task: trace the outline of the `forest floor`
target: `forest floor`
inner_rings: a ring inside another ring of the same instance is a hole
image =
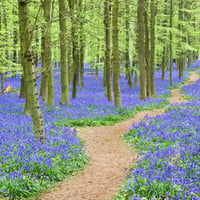
[[[151,116],[161,115],[165,110],[168,106],[167,107],[150,111],[144,111],[137,113],[134,117],[130,119],[116,124],[112,126],[93,127],[89,127],[80,129],[79,134],[81,138],[85,141],[86,149],[91,159],[89,165],[82,171],[65,182],[63,182],[59,185],[51,190],[42,194],[40,198],[42,200],[110,200],[113,196],[117,194],[128,172],[130,167],[137,161],[138,156],[136,152],[133,152],[123,140],[122,137],[128,130],[134,123],[138,123],[144,119],[146,115]],[[172,90],[172,97],[169,99],[170,103],[177,103],[186,102],[186,101],[180,92],[180,88]],[[191,85],[199,79],[199,76],[197,72],[191,72],[190,80],[183,85]]]

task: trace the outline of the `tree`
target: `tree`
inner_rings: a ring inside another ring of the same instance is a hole
[[[105,66],[104,66],[106,73],[106,86],[108,101],[113,101],[112,84],[110,65],[110,33],[110,18],[109,9],[110,5],[109,0],[105,0],[104,4],[104,12],[105,18],[104,16],[105,30]]]
[[[170,29],[171,27],[170,34],[170,84],[172,87],[173,83],[173,78],[172,69],[173,61],[172,52],[173,54],[172,49],[172,44],[173,40],[172,42],[173,37],[172,33],[173,23],[173,4],[172,0],[170,0]]]
[[[126,16],[125,14],[126,18],[125,17],[126,25],[126,38],[125,36],[126,41],[125,44],[126,42],[125,57],[125,67],[127,71],[128,77],[129,88],[133,88],[133,79],[130,66],[130,57],[129,53],[130,49],[129,42],[130,34],[129,36],[130,22],[130,18],[129,14],[130,16],[129,1],[127,0],[125,2],[126,12]]]
[[[59,0],[59,14],[60,32],[60,41],[61,59],[61,104],[68,104],[69,102],[69,89],[68,72],[67,54],[67,48],[66,27],[66,9],[65,0]]]
[[[144,27],[145,31],[145,66],[146,72],[147,88],[147,96],[152,96],[151,93],[151,73],[150,58],[149,43],[150,43],[149,39],[149,35],[148,18],[148,4],[147,0],[146,0],[145,5],[146,5],[144,11],[144,21],[145,29]]]
[[[150,29],[151,39],[151,55],[150,53],[151,57],[150,59],[151,69],[151,96],[154,97],[155,97],[156,93],[155,92],[155,22],[156,10],[155,5],[156,1],[152,0],[151,1],[151,26],[150,27],[151,31]]]
[[[28,3],[31,1],[22,0],[18,0],[19,24],[20,32],[21,54],[22,63],[24,71],[26,78],[25,80],[27,85],[27,95],[30,101],[31,115],[33,122],[33,128],[36,139],[38,139],[43,142],[45,139],[45,134],[43,120],[42,114],[40,110],[40,108],[37,89],[36,79],[36,75],[34,57],[31,44],[32,42],[32,34],[33,34],[30,29]]]
[[[53,72],[51,58],[52,55],[51,50],[51,0],[43,0],[42,3],[43,8],[44,12],[45,25],[44,32],[44,41],[43,48],[44,46],[43,53],[43,60],[44,70],[46,71],[47,75],[47,87],[48,95],[47,102],[47,106],[51,106],[54,105],[54,87]]]
[[[118,12],[119,0],[113,0],[112,20],[112,40],[113,46],[112,50],[113,54],[113,83],[114,93],[115,103],[115,107],[122,107],[121,96],[120,85],[119,81],[120,73],[120,63],[119,58],[118,41]]]
[[[144,34],[144,10],[145,0],[138,0],[138,11],[137,9],[138,17],[138,62],[140,69],[140,98],[141,100],[145,100],[147,99],[146,86],[146,77],[145,66],[144,62],[145,58],[144,39],[145,39]]]

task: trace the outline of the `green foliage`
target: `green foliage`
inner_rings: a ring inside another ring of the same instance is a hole
[[[134,110],[132,109],[118,108],[114,110],[118,113],[117,114],[111,115],[107,115],[101,118],[94,118],[94,119],[86,117],[85,118],[75,119],[62,119],[59,121],[55,122],[56,126],[65,126],[80,127],[93,126],[112,125],[124,120],[128,119],[134,116],[139,112],[142,111],[158,109],[163,107],[170,103],[168,102],[170,101],[166,101],[160,104],[152,103],[146,106],[136,106]],[[94,107],[92,106],[88,108],[91,109]]]

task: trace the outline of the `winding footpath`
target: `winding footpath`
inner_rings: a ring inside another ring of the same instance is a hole
[[[124,133],[128,131],[129,127],[131,127],[133,123],[137,123],[143,120],[146,115],[151,116],[161,115],[166,108],[162,108],[151,111],[146,111],[140,112],[130,119],[116,124],[112,126],[92,127],[85,128],[80,130],[79,134],[81,138],[85,141],[86,148],[91,158],[89,165],[82,171],[75,176],[71,177],[68,181],[62,183],[48,192],[43,193],[40,198],[42,200],[110,200],[113,196],[117,194],[127,174],[128,170],[132,164],[136,162],[137,158],[137,154],[130,149],[123,141],[122,137]],[[180,93],[179,94],[179,88],[172,90],[173,97],[169,99],[171,103],[176,103],[187,102]],[[185,83],[185,85],[189,85],[197,81],[199,77],[197,72],[191,72],[190,80]]]

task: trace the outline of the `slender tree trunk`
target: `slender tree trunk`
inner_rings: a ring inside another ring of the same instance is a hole
[[[139,84],[139,70],[138,63],[134,66],[135,72],[135,86],[138,86]]]
[[[4,90],[4,76],[3,72],[0,73],[1,77],[1,91],[3,94]]]
[[[155,8],[155,1],[153,0],[151,0],[151,63],[150,61],[151,65],[151,96],[154,97],[156,96],[155,89],[155,17],[156,13]]]
[[[17,16],[17,12],[15,7],[14,6],[12,12],[14,16],[14,21],[13,36],[13,48],[14,46],[13,51],[13,63],[17,64],[17,44],[18,40],[17,27],[16,29],[17,23],[17,19],[16,21],[15,16]],[[12,71],[12,77],[16,77],[16,71],[15,66]]]
[[[33,128],[36,139],[39,139],[42,143],[45,139],[45,136],[43,120],[42,114],[40,110],[40,108],[37,89],[36,77],[36,73],[34,63],[34,59],[32,50],[31,45],[31,37],[29,27],[29,22],[28,17],[29,15],[27,1],[22,0],[18,0],[19,21],[20,35],[20,39],[22,50],[21,48],[22,53],[21,55],[23,59],[22,60],[22,65],[24,66],[25,72],[23,73],[27,74],[26,85],[27,83],[27,93],[29,97],[30,101],[31,109],[31,114],[33,122]]]
[[[183,10],[182,12],[183,6],[183,0],[180,0],[179,3],[179,23],[178,28],[181,33],[181,39],[182,39],[180,43],[179,56],[179,77],[180,79],[183,75],[184,69],[184,58],[183,43],[183,27],[182,23],[183,19]]]
[[[80,31],[80,74],[81,84],[81,88],[84,88],[84,56],[85,46],[84,37],[85,39],[84,35],[83,24],[84,23],[80,22],[80,28],[81,26]]]
[[[145,60],[146,76],[147,92],[147,96],[151,96],[151,71],[150,60],[149,43],[149,36],[148,19],[148,14],[147,16],[148,10],[148,3],[149,2],[145,1],[146,6],[145,7],[144,12],[144,16],[145,32]]]
[[[44,31],[42,31],[41,44],[42,50],[41,55],[42,53],[42,76],[40,90],[40,96],[41,96],[43,101],[47,103],[48,93],[48,84],[47,79],[48,81],[47,76],[47,71],[45,67],[45,62],[44,57],[45,59],[44,52],[45,49],[44,44]]]
[[[59,14],[60,32],[60,41],[61,59],[61,104],[68,104],[69,102],[69,87],[68,74],[68,70],[67,53],[66,35],[67,31],[66,30],[66,9],[65,0],[59,0]]]
[[[43,57],[44,61],[43,63],[45,68],[47,72],[47,79],[48,83],[47,88],[48,86],[48,91],[47,106],[53,106],[54,104],[54,87],[53,72],[51,58],[52,53],[51,52],[51,0],[43,0],[43,6],[45,23],[46,23],[44,31],[44,48]]]
[[[7,41],[8,29],[7,22],[7,17],[5,9],[4,12],[4,20],[5,32],[6,30],[5,35],[5,41]],[[7,83],[8,80],[7,71],[9,68],[9,64],[10,63],[6,62],[5,67],[7,68],[5,74],[5,80]],[[5,48],[5,55],[7,62],[9,59],[8,48]],[[15,72],[15,76],[13,77],[16,77],[16,69],[14,70]],[[16,64],[17,62],[17,56],[16,58]],[[8,42],[7,43],[7,45],[9,45]],[[16,37],[16,36],[15,34],[14,37]],[[16,38],[14,39],[18,40]]]
[[[122,107],[121,96],[120,85],[119,81],[120,73],[120,65],[118,45],[118,14],[119,0],[113,0],[113,4],[112,19],[112,33],[113,53],[113,85],[114,91],[115,107]]]
[[[165,71],[166,57],[166,48],[164,45],[163,49],[162,62],[162,80],[165,80]]]
[[[144,64],[145,57],[145,48],[144,43],[145,39],[144,30],[144,18],[143,16],[144,12],[145,0],[138,0],[138,11],[137,9],[138,15],[138,62],[140,69],[140,98],[141,100],[145,100],[147,99],[146,84],[146,80],[145,63]]]
[[[109,0],[105,0],[104,12],[105,18],[104,20],[105,24],[105,66],[104,66],[106,73],[106,89],[108,100],[109,101],[113,101],[113,97],[112,86],[111,72],[110,67],[111,67],[110,49],[110,18],[109,9],[110,5]]]
[[[98,39],[97,53],[97,59],[95,69],[95,80],[98,80],[99,70],[99,64],[100,54],[99,56],[100,50],[100,39]]]
[[[78,36],[76,30],[76,20],[74,11],[75,9],[75,3],[77,3],[78,2],[70,1],[70,5],[71,21],[71,29],[72,45],[72,49],[73,67],[73,80],[72,97],[74,100],[77,96],[77,90],[79,74],[79,60],[78,43]]]
[[[68,72],[68,78],[69,86],[70,88],[70,83],[74,82],[73,81],[74,68],[73,67],[73,62],[72,47],[73,49],[72,44],[73,43],[69,40],[67,43],[68,47],[68,51],[67,56],[68,60],[67,58],[68,62],[68,69],[69,67]],[[69,31],[68,34],[70,34]]]
[[[106,80],[107,82],[106,77],[106,57],[104,60],[103,76],[102,86],[104,87],[108,87],[107,86],[106,83],[107,85]],[[107,96],[107,95],[106,94],[106,96]]]
[[[130,23],[129,14],[130,16],[129,1],[127,0],[125,1],[126,7],[126,19],[125,17],[126,21],[126,43],[125,58],[125,67],[127,70],[128,78],[129,88],[132,89],[133,87],[133,79],[131,71],[130,60],[129,52],[130,48],[129,41],[129,35]]]
[[[4,77],[3,70],[2,72],[0,68],[0,70],[1,84],[1,90],[2,94],[4,90]],[[0,33],[2,31],[1,20],[1,16],[0,19]],[[1,8],[0,7],[0,17],[2,14]],[[0,51],[0,53],[1,53],[1,52]]]
[[[173,78],[172,69],[173,61],[172,52],[173,54],[172,49],[173,37],[172,32],[173,22],[172,18],[173,20],[173,2],[174,1],[170,0],[170,29],[171,27],[170,36],[170,84],[172,87],[173,83]]]
[[[18,0],[18,7],[19,25],[20,36],[21,58],[21,62],[23,69],[23,74],[21,80],[20,98],[26,98],[25,103],[25,107],[24,111],[26,115],[31,115],[31,108],[30,95],[28,95],[28,84],[27,69],[26,64],[27,66],[27,61],[25,58],[25,51],[27,48],[28,43],[30,43],[27,33],[27,28],[26,26],[28,23],[27,19],[28,21],[27,12],[28,14],[27,2],[25,2],[22,0]]]
[[[160,79],[165,80],[166,65],[166,41],[165,39],[167,35],[166,36],[166,32],[164,29],[164,40],[162,40],[163,46],[163,50],[162,61],[161,65],[162,71],[162,78]],[[169,0],[165,0],[165,9],[164,13],[166,17],[168,13],[167,12],[167,1]],[[167,19],[165,19],[163,23],[164,23],[163,26],[163,28],[166,28],[167,24],[166,26],[167,22]]]

